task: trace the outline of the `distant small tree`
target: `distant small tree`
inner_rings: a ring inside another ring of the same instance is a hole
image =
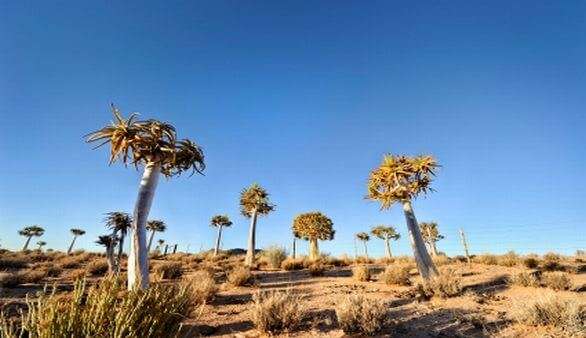
[[[156,242],[158,243],[156,250],[161,251],[162,251],[162,247],[165,242],[165,240],[164,239],[160,239]]]
[[[72,233],[73,237],[72,241],[69,246],[67,252],[68,255],[71,254],[73,247],[77,237],[80,236],[84,235],[86,233],[84,230],[76,228],[73,228],[69,230]]]
[[[47,243],[44,241],[39,241],[36,243],[38,246],[38,250],[41,251],[43,246],[45,246]]]
[[[227,215],[217,215],[211,218],[210,225],[213,227],[217,228],[218,234],[217,232],[216,246],[215,244],[214,255],[218,255],[220,247],[222,233],[222,229],[225,227],[229,227],[234,223],[232,223]]]
[[[367,243],[370,239],[370,236],[365,232],[360,232],[355,235],[357,239],[361,241],[363,243],[365,255],[368,260],[369,255],[368,257]]]
[[[115,263],[114,260],[114,249],[117,243],[117,238],[113,235],[101,235],[96,242],[96,243],[105,247],[106,251],[106,256],[108,267],[108,273],[111,274],[114,272]]]
[[[420,222],[420,227],[423,239],[425,241],[433,256],[437,256],[438,254],[436,242],[444,238],[444,236],[439,233],[438,223],[434,222]]]
[[[333,240],[335,233],[332,220],[320,212],[310,212],[298,215],[293,222],[293,233],[298,235],[299,237],[309,241],[310,245],[310,259],[315,260],[319,258],[318,240]]]
[[[368,181],[368,193],[367,198],[381,202],[381,210],[388,209],[397,202],[402,204],[411,239],[412,246],[418,269],[422,279],[426,282],[434,275],[439,274],[427,250],[412,207],[412,200],[418,196],[432,191],[431,183],[439,164],[432,156],[417,156],[413,157],[389,155],[385,156],[380,166],[371,171]]]
[[[26,251],[28,248],[28,246],[32,237],[39,237],[43,235],[45,230],[41,227],[38,225],[30,225],[32,226],[27,226],[22,229],[18,231],[18,234],[27,238],[24,245],[22,249],[22,251]]]
[[[246,266],[252,266],[255,260],[256,226],[258,216],[267,215],[275,209],[275,205],[270,202],[269,195],[266,190],[259,185],[255,183],[242,191],[240,197],[240,206],[242,215],[251,219],[248,240],[248,247],[245,262]]]
[[[116,211],[107,213],[104,221],[107,227],[113,230],[113,236],[117,237],[118,239],[117,243],[118,247],[118,251],[116,259],[116,271],[119,272],[122,258],[125,237],[132,226],[133,220],[129,214],[125,212]]]
[[[390,246],[390,240],[397,240],[400,238],[400,234],[396,232],[395,228],[392,226],[379,225],[371,229],[371,234],[376,237],[380,239],[384,240],[385,246],[385,251],[387,258],[392,258],[392,254]]]
[[[146,229],[151,232],[150,235],[147,248],[148,252],[150,252],[152,244],[153,239],[156,232],[162,232],[166,231],[166,225],[163,221],[159,220],[149,220],[146,225]]]

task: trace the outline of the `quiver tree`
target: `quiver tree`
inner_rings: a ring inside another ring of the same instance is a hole
[[[222,233],[222,229],[225,227],[229,227],[234,223],[232,223],[227,215],[215,215],[217,216],[213,216],[210,222],[210,226],[217,228],[217,235],[214,253],[215,256],[218,255],[220,247]]]
[[[386,257],[388,258],[392,258],[392,254],[390,246],[390,240],[397,240],[400,238],[400,234],[396,232],[396,230],[391,226],[379,225],[371,229],[371,234],[376,237],[380,239],[384,240]]]
[[[431,252],[433,256],[437,256],[438,254],[437,248],[435,243],[445,237],[439,233],[438,226],[436,222],[422,222],[419,224],[423,239],[427,245]]]
[[[28,246],[32,237],[39,237],[43,235],[45,230],[41,227],[37,225],[33,225],[31,226],[27,226],[23,228],[24,229],[18,231],[18,234],[27,238],[22,249],[22,251],[26,251],[28,248]]]
[[[148,242],[147,251],[150,252],[151,250],[152,243],[154,236],[156,232],[164,232],[166,229],[166,225],[163,221],[159,220],[150,220],[147,222],[146,229],[151,232],[149,238]]]
[[[69,247],[68,248],[67,252],[68,256],[72,252],[74,244],[77,238],[78,237],[84,235],[86,232],[84,230],[76,228],[73,228],[69,230],[72,233],[73,237]]]
[[[104,221],[107,227],[113,231],[113,236],[118,238],[117,244],[118,252],[116,258],[116,270],[119,271],[124,246],[124,242],[125,238],[132,226],[133,221],[131,216],[127,213],[118,211],[116,212],[110,212],[106,214]]]
[[[304,213],[299,215],[294,219],[292,228],[294,234],[297,234],[301,238],[309,241],[310,245],[309,255],[311,260],[315,260],[319,258],[318,240],[333,240],[335,233],[332,220],[320,212],[310,212],[308,213]]]
[[[134,211],[132,227],[132,238],[128,262],[128,289],[145,288],[149,287],[149,278],[148,255],[146,239],[146,225],[160,174],[169,177],[175,176],[187,171],[202,174],[205,167],[203,153],[199,146],[189,140],[178,140],[175,129],[171,124],[154,120],[136,121],[137,114],[133,114],[127,119],[123,118],[119,110],[112,105],[114,120],[112,124],[87,135],[87,142],[100,142],[97,147],[110,143],[111,150],[109,163],[113,163],[118,159],[125,164],[131,163],[137,168],[144,167]]]
[[[417,156],[413,157],[401,156],[396,156],[388,154],[384,158],[380,166],[371,171],[368,182],[368,193],[367,198],[380,201],[382,210],[388,209],[396,203],[402,204],[413,250],[418,269],[425,282],[431,277],[438,274],[437,270],[427,250],[412,207],[412,200],[421,194],[425,194],[432,190],[430,186],[436,170],[439,166],[435,159],[430,156]]]
[[[36,243],[38,247],[37,249],[40,251],[43,249],[41,248],[47,244],[45,241],[39,241]]]
[[[368,260],[368,256],[367,243],[370,239],[370,236],[365,232],[360,232],[355,235],[358,240],[362,242],[364,247],[365,256]]]
[[[294,231],[293,232],[293,237],[292,246],[291,255],[292,259],[296,259],[296,246],[297,248],[296,241],[297,239],[301,239],[300,238],[299,234]]]
[[[114,250],[117,244],[118,238],[113,235],[103,235],[98,237],[96,243],[105,247],[106,251],[106,256],[108,267],[108,273],[111,274],[114,272],[115,263],[114,260]]]
[[[165,243],[164,239],[159,239],[157,242],[158,245],[157,246],[156,250],[158,250],[160,252],[162,249],[163,244]]]
[[[247,252],[245,262],[246,266],[252,266],[255,260],[256,226],[258,216],[267,215],[275,209],[275,205],[270,202],[269,195],[264,188],[255,183],[241,192],[240,201],[241,212],[243,216],[251,219],[249,231]]]

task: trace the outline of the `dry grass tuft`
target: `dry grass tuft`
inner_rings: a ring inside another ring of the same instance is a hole
[[[476,263],[488,265],[497,265],[498,263],[498,261],[497,256],[490,254],[483,254],[474,257],[473,260]]]
[[[538,287],[540,286],[540,282],[536,275],[530,272],[521,272],[514,275],[509,278],[509,283],[513,285],[521,286],[526,287]]]
[[[355,266],[352,270],[352,274],[355,280],[362,282],[365,282],[370,280],[371,279],[371,275],[370,271],[368,267],[364,265],[357,265],[359,266]]]
[[[264,293],[258,293],[253,296],[254,303],[252,309],[252,320],[255,326],[260,332],[272,334],[284,332],[289,332],[297,328],[301,323],[305,315],[305,313],[299,303],[299,299],[287,292],[268,292]]]
[[[541,265],[541,269],[545,271],[555,271],[562,270],[563,266],[559,263],[561,263],[561,256],[557,254],[553,253],[548,253],[543,256],[542,264]]]
[[[87,275],[87,270],[82,268],[83,269],[78,269],[70,270],[67,274],[67,278],[72,279],[70,280],[76,281],[85,278]]]
[[[29,262],[25,259],[27,258],[6,257],[2,257],[4,258],[0,258],[0,270],[12,270],[23,269],[27,267]]]
[[[513,251],[509,251],[509,252],[497,258],[497,264],[502,266],[509,267],[514,267],[519,264],[520,259],[518,255]]]
[[[585,336],[586,330],[586,304],[576,299],[564,299],[553,293],[551,293],[529,302],[524,300],[514,304],[512,314],[513,318],[520,323],[536,326],[549,326],[554,327],[573,337]]]
[[[528,257],[523,260],[523,262],[524,266],[530,269],[534,269],[538,267],[539,265],[539,259],[538,259],[534,257]]]
[[[249,268],[244,267],[240,266],[241,267],[237,267],[230,272],[227,277],[227,281],[229,285],[237,287],[238,286],[251,285],[254,281],[253,276]]]
[[[20,274],[17,272],[0,272],[0,287],[11,288],[18,286],[21,282]]]
[[[386,305],[383,301],[367,298],[362,295],[353,295],[348,297],[338,304],[335,309],[338,322],[341,328],[345,333],[354,334],[373,335],[381,330],[386,323],[387,315]]]
[[[541,277],[543,285],[554,290],[560,291],[564,290],[568,290],[572,288],[572,283],[567,273],[561,272],[547,272],[543,273]]]
[[[94,260],[92,261],[91,261],[87,264],[86,269],[89,274],[93,276],[104,276],[108,271],[108,263],[102,260]]]
[[[277,269],[281,268],[281,264],[287,257],[285,249],[279,246],[270,246],[262,251],[261,260],[265,261],[269,267],[273,269]]]
[[[158,278],[163,279],[176,279],[181,277],[183,274],[182,262],[173,261],[171,262],[161,262],[157,264],[153,267],[153,271]]]
[[[309,272],[311,276],[316,277],[323,276],[326,269],[326,268],[322,263],[318,262],[315,262],[309,266]]]
[[[387,266],[384,272],[381,275],[379,279],[388,285],[398,285],[407,286],[411,285],[410,276],[410,266],[406,264],[394,264],[396,265]]]
[[[441,254],[442,255],[433,256],[432,259],[435,265],[439,267],[440,266],[446,265],[450,263],[450,262],[449,258],[445,255]]]
[[[185,284],[189,286],[191,294],[191,298],[196,305],[204,304],[212,300],[216,294],[218,290],[216,283],[212,275],[207,271],[197,271],[190,275],[185,278]]]
[[[300,270],[304,268],[304,263],[302,259],[298,259],[286,258],[281,264],[281,268],[284,270],[289,271],[296,270]]]
[[[454,297],[460,295],[461,291],[462,291],[461,278],[454,269],[448,268],[442,270],[438,276],[430,278],[429,282],[422,285],[418,285],[418,291],[423,292],[425,296],[424,298],[429,298],[433,296],[444,298]]]
[[[46,276],[45,271],[29,270],[28,271],[20,272],[18,273],[20,280],[20,284],[25,284],[29,283],[36,284],[41,282]]]

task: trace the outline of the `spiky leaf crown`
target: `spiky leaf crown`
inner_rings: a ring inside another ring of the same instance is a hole
[[[361,240],[362,241],[368,241],[370,240],[370,236],[365,232],[360,232],[355,235],[357,239]]]
[[[400,238],[400,234],[396,232],[396,230],[391,226],[380,225],[375,227],[371,228],[371,233],[375,236],[381,239],[388,240],[388,239],[392,239],[396,240]]]
[[[80,236],[85,234],[86,232],[84,230],[76,228],[72,228],[74,229],[70,229],[70,232],[75,236]]]
[[[269,199],[269,195],[264,188],[259,185],[255,183],[249,187],[245,189],[241,192],[240,200],[241,214],[247,217],[251,217],[256,209],[257,215],[265,215],[269,213],[275,209],[275,205],[271,203]]]
[[[368,193],[367,198],[381,202],[381,209],[388,209],[395,203],[410,200],[416,197],[421,193],[425,194],[433,190],[430,186],[432,179],[435,175],[435,170],[440,166],[433,157],[425,155],[412,157],[402,156],[397,156],[389,154],[384,157],[380,166],[371,171],[368,182]]]
[[[23,228],[24,229],[18,231],[18,234],[22,236],[32,237],[33,236],[41,236],[43,235],[45,230],[41,227],[38,225],[30,225],[32,226],[27,226]]]
[[[232,223],[227,215],[216,215],[212,217],[210,221],[210,225],[213,227],[218,227],[222,226],[223,227],[229,227],[234,223]]]
[[[298,215],[293,222],[293,233],[299,237],[308,240],[312,239],[325,240],[333,240],[335,233],[332,220],[320,212],[310,212]]]
[[[112,212],[106,213],[106,218],[105,216],[104,221],[107,227],[116,231],[119,231],[124,234],[131,228],[133,221],[132,217],[128,213],[116,211],[117,212]]]
[[[100,142],[95,148],[111,143],[110,164],[119,159],[125,164],[132,163],[137,168],[139,164],[158,163],[161,167],[161,173],[168,177],[178,175],[186,171],[196,172],[202,174],[205,167],[203,151],[197,144],[187,139],[177,141],[176,130],[171,124],[152,119],[143,121],[136,120],[137,113],[133,114],[127,119],[123,118],[119,109],[112,105],[114,120],[111,125],[86,135],[87,143]]]
[[[419,225],[422,236],[424,240],[425,241],[429,243],[433,242],[437,242],[445,237],[439,233],[438,223],[434,222],[420,222]]]

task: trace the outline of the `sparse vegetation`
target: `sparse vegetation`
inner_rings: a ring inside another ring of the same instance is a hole
[[[357,333],[367,335],[373,335],[381,330],[386,323],[387,315],[387,309],[385,303],[379,300],[374,299],[370,299],[362,295],[353,295],[348,297],[338,304],[335,309],[338,322],[342,330],[346,333],[353,334]]]
[[[304,317],[304,311],[299,302],[298,298],[287,292],[272,292],[256,293],[253,298],[252,316],[252,320],[255,326],[260,332],[273,334],[292,331],[300,325]]]
[[[379,279],[388,285],[396,285],[407,286],[411,285],[410,276],[409,270],[411,266],[407,265],[393,264],[395,265],[390,265],[386,267],[384,272],[381,275]]]
[[[284,270],[289,271],[296,270],[300,270],[304,268],[304,264],[303,259],[299,259],[287,258],[281,263],[281,268]]]
[[[363,265],[357,265],[359,266],[355,266],[352,270],[352,273],[355,280],[363,282],[368,281],[371,279],[371,275],[370,271],[368,267]]]
[[[190,286],[191,298],[193,302],[197,305],[205,304],[213,299],[216,294],[218,290],[217,286],[212,274],[206,271],[196,271],[196,272],[186,277],[185,280],[186,284]]]
[[[153,271],[158,278],[163,279],[175,279],[180,278],[183,274],[183,268],[181,262],[177,262],[171,261],[173,262],[160,262],[154,266]]]
[[[430,279],[428,282],[418,286],[418,289],[423,292],[427,299],[428,298],[434,296],[442,298],[446,298],[458,296],[462,292],[461,278],[454,269],[449,268],[443,270],[439,276],[436,276]]]
[[[554,290],[560,291],[564,290],[568,290],[572,288],[572,283],[567,273],[561,272],[544,272],[541,278],[543,285]]]
[[[540,286],[540,282],[536,275],[530,272],[521,272],[512,276],[509,280],[510,283],[514,285],[526,287],[538,287]]]
[[[276,246],[271,246],[264,249],[261,256],[263,260],[267,262],[268,266],[273,269],[279,269],[287,257],[287,254],[284,248],[274,245]]]
[[[228,274],[227,278],[228,284],[235,287],[247,285],[252,284],[253,280],[254,282],[253,276],[249,268],[240,266],[241,267],[237,267]]]
[[[569,336],[574,337],[578,337],[583,336],[586,331],[586,304],[577,299],[569,299],[561,298],[554,293],[550,293],[531,301],[524,300],[520,302],[515,303],[512,314],[513,318],[521,324],[539,326],[549,326],[554,327]]]
[[[539,261],[537,258],[533,257],[528,257],[523,260],[523,262],[524,266],[530,269],[534,269],[538,267],[539,265]]]
[[[323,276],[326,269],[326,267],[320,262],[315,262],[311,264],[308,269],[311,276],[316,277]]]

